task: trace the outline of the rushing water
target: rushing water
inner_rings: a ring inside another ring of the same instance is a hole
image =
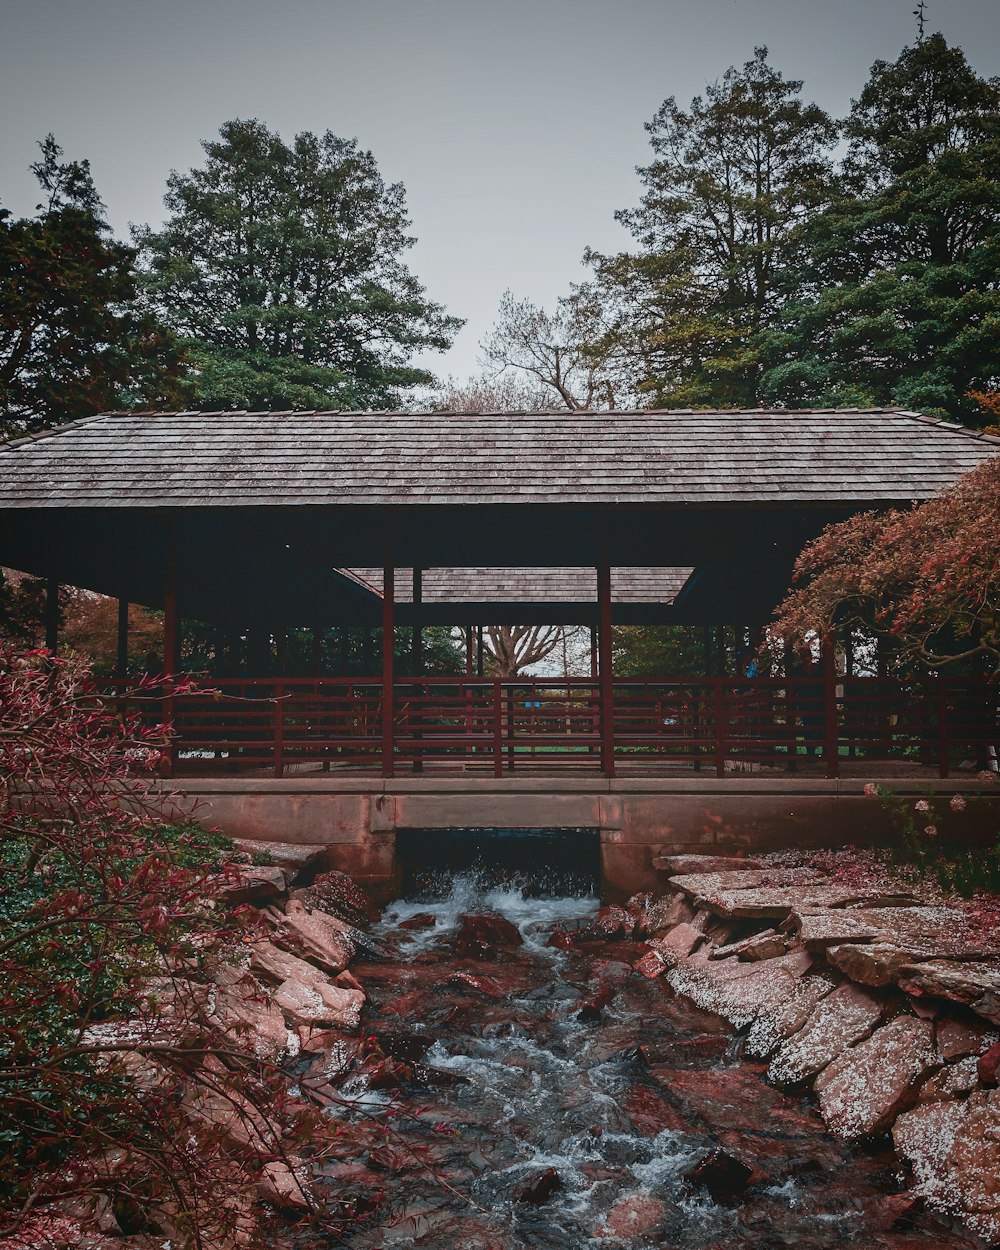
[[[668,1250],[721,1250],[855,1246],[901,1250],[955,1250],[980,1244],[901,1202],[896,1164],[888,1148],[854,1152],[831,1141],[808,1102],[767,1087],[761,1069],[740,1060],[737,1041],[723,1022],[674,997],[662,980],[647,981],[630,969],[639,949],[621,941],[581,941],[577,950],[546,945],[556,927],[578,931],[598,909],[594,897],[527,897],[519,887],[483,887],[466,874],[452,879],[438,897],[391,904],[373,934],[385,955],[355,968],[370,997],[365,1029],[407,1066],[395,1076],[352,1074],[344,1089],[358,1099],[355,1109],[331,1111],[370,1131],[371,1150],[329,1164],[330,1181],[360,1195],[383,1187],[386,1196],[371,1224],[359,1226],[348,1242],[359,1250],[411,1246],[481,1250],[579,1250],[598,1247],[653,1246]],[[716,1201],[684,1175],[713,1149],[721,1149],[753,1168],[746,1191]],[[498,946],[462,940],[462,916],[501,915],[518,927],[524,945]],[[392,1132],[378,1133],[387,1116]]]

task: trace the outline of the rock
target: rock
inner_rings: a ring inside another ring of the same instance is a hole
[[[870,1035],[881,1016],[881,1005],[864,991],[846,982],[821,999],[800,1030],[779,1045],[771,1061],[768,1071],[769,1078],[779,1085],[795,1085],[813,1079],[833,1060],[853,1045]]]
[[[777,1137],[783,1142],[799,1137],[814,1143],[823,1130],[819,1116],[798,1097],[787,1094],[767,1084],[756,1071],[747,1065],[729,1068],[691,1069],[657,1066],[649,1069],[648,1075],[664,1092],[686,1120],[689,1132],[705,1129],[717,1137],[730,1132],[743,1135],[747,1142],[754,1141],[748,1159],[761,1152],[767,1140]]]
[[[825,874],[807,867],[749,869],[745,867],[730,867],[726,869],[681,874],[670,877],[670,884],[674,889],[682,891],[699,906],[705,905],[702,900],[724,891],[730,892],[739,890],[807,885],[827,881]]]
[[[671,876],[726,872],[737,869],[750,870],[764,870],[765,866],[758,861],[738,856],[683,854],[660,854],[653,857],[652,864],[657,871],[669,872]]]
[[[723,1016],[738,1028],[751,1023],[762,1009],[775,1008],[787,999],[794,983],[808,971],[811,964],[811,956],[804,951],[757,963],[745,963],[732,959],[709,962],[691,956],[665,975],[673,991],[689,998],[699,1007]]]
[[[933,1102],[967,1096],[979,1083],[976,1056],[968,1056],[952,1064],[946,1066],[928,1080],[920,1087],[919,1102]]]
[[[643,1136],[654,1137],[665,1130],[678,1133],[690,1132],[690,1124],[660,1093],[645,1085],[636,1084],[629,1087],[621,1097],[619,1105],[627,1117],[635,1132]]]
[[[789,921],[798,929],[800,939],[812,950],[847,942],[885,942],[918,953],[938,953],[953,958],[976,952],[976,958],[989,953],[982,940],[970,927],[964,913],[953,907],[920,905],[826,910],[793,911]]]
[[[637,927],[637,933],[641,936],[656,936],[682,922],[690,922],[696,911],[682,891],[677,891],[655,900],[644,912]]]
[[[447,984],[462,987],[472,988],[485,997],[494,1000],[498,1000],[504,997],[506,992],[504,983],[498,979],[483,975],[475,975],[460,969],[448,977]]]
[[[633,970],[648,979],[653,979],[659,976],[670,966],[659,951],[651,949],[633,965]]]
[[[886,987],[897,983],[902,969],[913,962],[913,953],[895,945],[879,942],[869,944],[851,943],[829,947],[826,951],[827,960],[855,982],[872,987]]]
[[[266,866],[238,865],[229,872],[214,896],[225,905],[232,906],[247,903],[263,903],[275,900],[284,893],[288,882],[288,873],[281,866]]]
[[[434,928],[437,922],[436,918],[432,913],[422,912],[414,915],[405,920],[399,922],[397,928],[409,931],[416,931]]]
[[[666,966],[674,966],[683,958],[689,955],[704,939],[704,934],[689,923],[683,922],[657,937],[648,939],[648,944],[652,950],[658,953]]]
[[[1000,961],[965,962],[944,960],[929,960],[905,966],[900,972],[899,985],[905,992],[919,996],[925,994],[961,1003],[994,1024],[1000,1024]]]
[[[596,1022],[602,1019],[604,1010],[610,1003],[614,997],[614,988],[606,985],[598,988],[596,992],[588,998],[581,1001],[576,1012],[576,1018],[583,1022]]]
[[[350,926],[361,929],[365,928],[369,919],[369,902],[366,895],[346,873],[333,870],[319,873],[307,887],[293,892],[293,896],[303,902],[309,909],[317,909],[341,920]]]
[[[349,1031],[356,1030],[360,1023],[360,1014],[365,1002],[365,995],[359,991],[340,988],[324,981],[303,982],[294,978],[288,978],[280,984],[274,994],[274,1001],[296,1024],[307,1025],[320,1024],[344,1029]]]
[[[293,1210],[309,1210],[312,1206],[309,1185],[309,1168],[300,1160],[295,1160],[290,1164],[277,1159],[264,1165],[257,1183],[258,1192],[264,1200],[279,1208]]]
[[[946,1166],[958,1189],[962,1209],[970,1226],[982,1237],[992,1243],[1000,1239],[1000,1091],[974,1091],[965,1102],[966,1112],[958,1125],[947,1159]]]
[[[540,1205],[548,1201],[554,1193],[561,1189],[563,1182],[558,1172],[552,1166],[542,1172],[529,1177],[519,1184],[514,1193],[514,1200],[533,1205]]]
[[[283,919],[274,932],[273,941],[276,945],[300,955],[333,974],[345,969],[356,953],[356,943],[350,927],[343,921],[322,911],[309,909],[300,899],[292,898],[289,902]]]
[[[363,986],[347,968],[332,978],[332,983],[340,988],[349,989],[353,989],[364,993]]]
[[[634,1194],[619,1199],[607,1212],[604,1225],[598,1228],[594,1235],[598,1238],[612,1238],[626,1241],[638,1238],[644,1238],[666,1217],[666,1204],[653,1196],[642,1194]]]
[[[295,844],[279,842],[268,842],[250,839],[233,838],[235,847],[251,858],[255,857],[268,860],[267,862],[287,870],[290,880],[310,871],[322,860],[328,849],[327,844]]]
[[[299,1038],[300,1050],[303,1054],[314,1054],[321,1055],[327,1053],[335,1046],[345,1041],[344,1037],[338,1030],[314,1027],[310,1025],[300,1025],[297,1030]]]
[[[792,911],[813,910],[820,908],[841,908],[857,904],[889,906],[902,906],[916,902],[912,895],[892,895],[878,889],[851,888],[835,884],[821,882],[791,886],[771,886],[731,888],[720,888],[699,893],[696,900],[698,905],[708,908],[716,915],[726,919],[752,919],[785,920]]]
[[[954,1189],[954,1178],[949,1175],[947,1160],[956,1135],[968,1109],[966,1101],[944,1100],[919,1104],[898,1117],[892,1129],[893,1142],[897,1150],[911,1165],[917,1182],[916,1191],[939,1209],[954,1210],[957,1205]]]
[[[494,958],[498,948],[513,948],[523,945],[523,938],[515,924],[501,915],[463,915],[459,917],[460,927],[454,942],[456,950],[465,957],[484,959]]]
[[[636,917],[624,907],[614,904],[599,910],[591,923],[587,927],[589,933],[605,939],[624,938],[630,938],[636,930]]]
[[[206,1015],[223,1033],[232,1033],[259,1058],[274,1062],[294,1047],[283,1015],[262,986],[250,972],[228,965],[222,965],[214,972],[213,985],[206,1002]]]
[[[947,1018],[938,1023],[936,1035],[936,1043],[943,1058],[949,1062],[957,1058],[980,1055],[994,1042],[998,1040],[997,1034],[982,1026]]]
[[[899,1113],[915,1103],[920,1082],[940,1067],[941,1062],[933,1043],[933,1025],[929,1022],[904,1014],[875,1030],[870,1037],[831,1061],[816,1079],[815,1088],[821,1113],[829,1128],[840,1137],[856,1139],[879,1136],[889,1128]]]
[[[787,941],[785,937],[772,928],[722,947],[717,947],[709,952],[709,959],[713,960],[735,956],[743,962],[753,962],[775,958],[786,953]]]
[[[984,1086],[996,1086],[998,1082],[998,1067],[1000,1067],[1000,1041],[993,1044],[984,1054],[979,1057],[976,1066],[977,1075],[979,1080]]]
[[[689,1186],[706,1190],[715,1203],[722,1205],[734,1204],[742,1196],[746,1189],[752,1174],[752,1168],[724,1151],[716,1149],[711,1151],[682,1176]]]
[[[790,985],[786,997],[763,1006],[756,1016],[744,1041],[744,1053],[748,1058],[760,1060],[768,1059],[783,1040],[799,1032],[821,999],[831,993],[838,983],[825,974],[802,976]]]

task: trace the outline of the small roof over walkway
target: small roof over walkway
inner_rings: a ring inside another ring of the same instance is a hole
[[[373,597],[337,571],[383,565],[452,571],[452,591],[463,593],[458,569],[594,568],[603,555],[616,567],[696,569],[673,606],[638,598],[616,610],[616,620],[762,620],[782,593],[794,554],[826,523],[866,508],[882,508],[928,498],[1000,449],[1000,440],[901,410],[803,410],[508,413],[310,412],[108,413],[0,446],[0,563],[155,606],[163,601],[164,570],[173,562],[184,614],[221,622],[306,624],[370,618]],[[444,611],[455,624],[475,618],[483,603],[453,598],[451,604],[426,605],[421,620]],[[555,612],[563,601],[541,598],[520,605],[518,619]]]

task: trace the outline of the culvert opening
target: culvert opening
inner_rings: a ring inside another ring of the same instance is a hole
[[[519,889],[525,897],[586,897],[599,893],[600,873],[600,831],[592,828],[464,828],[460,829],[410,829],[397,831],[397,858],[401,866],[404,898],[413,901],[431,901],[449,897],[456,877],[471,877],[480,889]]]

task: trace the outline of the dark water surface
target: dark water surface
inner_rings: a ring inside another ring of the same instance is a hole
[[[525,898],[519,888],[478,889],[470,875],[449,880],[447,898],[390,904],[374,933],[390,957],[353,966],[370,997],[364,1029],[405,1067],[395,1073],[349,1077],[347,1088],[362,1099],[357,1110],[339,1113],[371,1130],[371,1150],[327,1165],[332,1184],[362,1194],[384,1187],[386,1197],[374,1220],[348,1238],[355,1250],[413,1246],[481,1250],[575,1250],[629,1246],[682,1250],[862,1247],[874,1250],[969,1250],[982,1244],[928,1213],[909,1207],[896,1160],[888,1146],[862,1151],[833,1142],[805,1097],[785,1095],[765,1084],[760,1066],[743,1062],[728,1025],[676,998],[662,980],[648,981],[630,970],[641,948],[618,941],[588,941],[571,951],[545,945],[558,925],[574,931],[597,911],[595,898]],[[712,1149],[721,1149],[753,1168],[746,1191],[721,1203],[683,1178]],[[504,946],[461,939],[460,916],[496,913],[516,924],[524,945]],[[410,930],[398,926],[423,913],[433,917],[432,927]],[[387,1114],[395,1132],[386,1141],[375,1129]]]

